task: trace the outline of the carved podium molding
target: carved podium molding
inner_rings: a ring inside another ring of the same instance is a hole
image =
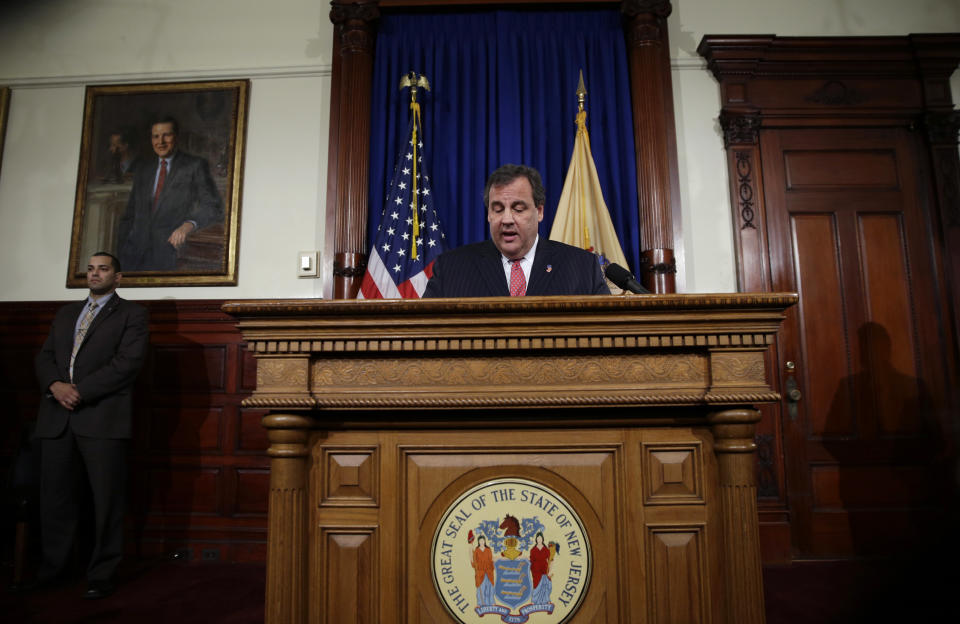
[[[569,297],[541,297],[414,301],[270,300],[226,303],[222,309],[233,316],[258,363],[256,390],[244,405],[271,410],[262,423],[269,430],[271,470],[267,595],[267,622],[344,621],[430,621],[444,611],[431,601],[432,586],[421,584],[420,545],[442,497],[473,473],[495,479],[501,471],[522,478],[556,479],[567,469],[570,474],[550,487],[570,488],[587,476],[614,489],[593,503],[590,486],[567,492],[592,503],[600,517],[591,525],[600,562],[582,610],[596,621],[764,621],[754,470],[754,427],[760,416],[755,405],[780,399],[768,383],[764,356],[796,294]],[[635,563],[628,564],[619,552],[635,553]],[[416,490],[417,495],[397,498],[404,488]],[[356,580],[343,570],[364,571]]]

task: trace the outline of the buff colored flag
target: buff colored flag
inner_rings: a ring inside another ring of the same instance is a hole
[[[602,267],[612,263],[628,266],[606,205],[603,196],[590,145],[589,135],[585,124],[586,116],[584,101],[586,93],[581,72],[577,92],[579,109],[576,118],[577,132],[572,156],[550,235],[550,239],[579,247],[597,254]]]

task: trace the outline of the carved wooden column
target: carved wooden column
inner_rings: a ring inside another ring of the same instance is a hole
[[[306,547],[309,521],[308,498],[309,435],[312,422],[309,411],[316,405],[310,393],[310,359],[309,342],[268,339],[254,332],[245,336],[257,360],[257,392],[243,401],[246,407],[277,409],[262,419],[270,444],[266,454],[271,457],[267,545],[267,579],[265,610],[265,621],[269,624],[304,624],[307,616],[308,551]]]
[[[765,619],[758,526],[755,520],[758,514],[754,466],[756,445],[754,441],[755,425],[760,419],[760,412],[754,409],[740,408],[711,413],[708,419],[715,439],[714,447],[719,466],[724,543],[724,575],[727,580],[737,579],[737,583],[727,582],[726,609],[727,621],[742,624],[763,623]],[[738,584],[737,591],[732,590]]]
[[[672,10],[669,0],[623,0],[621,10],[626,18],[626,36],[633,108],[634,134],[637,157],[637,173],[641,250],[641,267],[638,274],[646,287],[656,293],[671,293],[676,291],[675,280],[676,267],[674,252],[670,183],[671,152],[669,145],[672,135],[669,128],[673,121],[667,114],[668,106],[666,99],[671,87],[669,55],[666,21]]]
[[[307,458],[309,453],[308,440],[311,421],[310,416],[295,414],[268,414],[261,422],[268,431],[269,447],[267,453],[271,458],[269,513],[267,542],[268,554],[268,567],[265,606],[265,621],[269,624],[304,623],[307,617],[307,587],[308,569],[307,528],[308,520],[307,497]]]
[[[366,230],[368,206],[369,148],[371,100],[375,37],[374,22],[380,15],[376,0],[332,0],[330,18],[335,25],[335,53],[332,92],[331,129],[328,171],[328,202],[334,201],[333,212],[335,216],[333,298],[355,298],[366,266]]]
[[[960,158],[958,158],[958,131],[960,131],[960,112],[951,111],[927,113],[924,122],[930,147],[931,161],[940,218],[944,234],[945,249],[954,250],[945,260],[947,278],[951,281],[952,305],[954,310],[960,310],[960,253],[955,252],[960,248]],[[955,336],[960,336],[960,314],[953,314]]]
[[[755,112],[733,112],[723,111],[720,116],[728,159],[728,170],[730,174],[730,197],[736,203],[733,210],[739,291],[744,292],[764,292],[770,290],[768,267],[766,262],[743,262],[744,258],[767,258],[765,211],[762,187],[763,180],[759,145],[760,114]]]
[[[950,88],[950,78],[960,63],[960,56],[957,51],[960,46],[960,35],[953,34],[910,35],[910,42],[922,80],[923,100],[925,112],[922,125],[926,131],[941,225],[943,232],[945,249],[954,251],[945,257],[946,274],[949,281],[953,310],[960,310],[960,255],[955,250],[960,249],[960,158],[957,147],[960,128],[960,112],[955,111]],[[953,331],[955,336],[960,336],[960,314],[953,313]]]

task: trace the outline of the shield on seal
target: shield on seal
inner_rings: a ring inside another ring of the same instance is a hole
[[[495,561],[495,581],[494,590],[497,599],[508,606],[511,610],[530,599],[532,588],[529,559],[516,559],[512,560],[502,558]]]

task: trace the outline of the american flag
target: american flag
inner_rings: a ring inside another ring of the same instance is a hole
[[[446,249],[445,238],[437,214],[433,207],[429,177],[423,165],[419,106],[415,103],[407,132],[408,142],[399,152],[394,173],[387,194],[378,229],[357,299],[396,298],[420,298],[432,273],[434,259]]]

